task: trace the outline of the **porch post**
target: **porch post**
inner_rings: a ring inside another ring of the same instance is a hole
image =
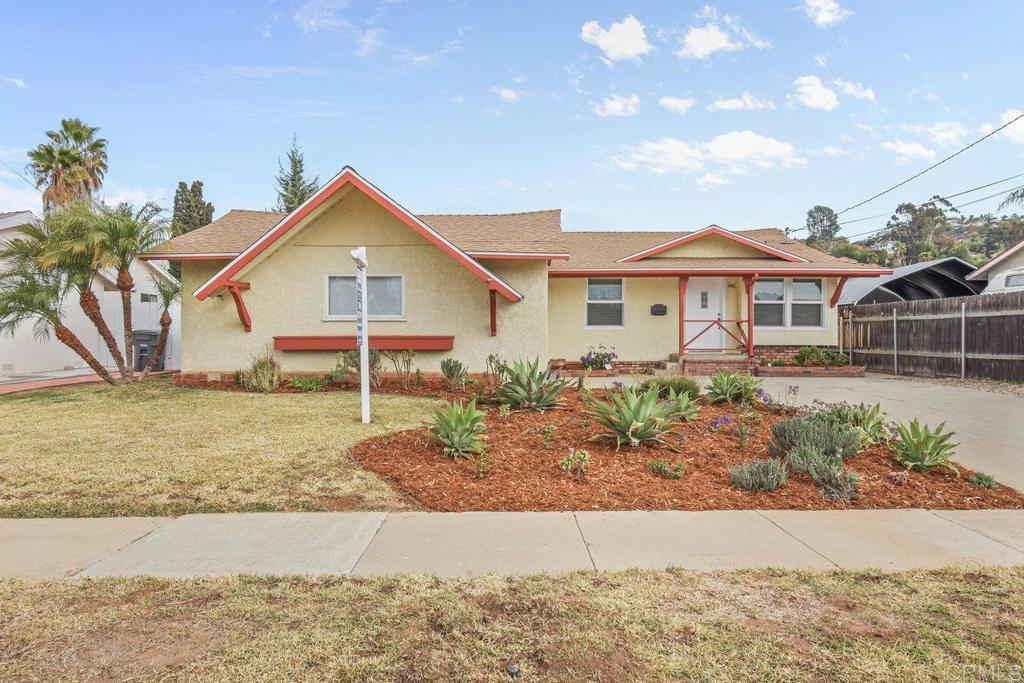
[[[753,284],[758,278],[757,274],[743,276],[747,301],[747,355],[752,358],[754,355],[754,309]]]
[[[497,292],[493,289],[489,291],[489,303],[490,325],[490,336],[497,336],[497,322],[496,317],[497,313],[496,298]]]
[[[678,353],[681,360],[685,352],[685,306],[686,290],[688,282],[688,276],[680,276],[678,280],[678,296],[679,300],[678,309]]]

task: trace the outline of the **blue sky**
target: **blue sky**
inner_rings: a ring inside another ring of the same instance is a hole
[[[1019,44],[1024,2],[793,0],[786,2],[485,2],[426,0],[254,0],[246,2],[93,2],[9,3],[4,7],[5,47],[0,57],[0,160],[23,172],[25,155],[61,117],[80,116],[110,140],[106,199],[155,200],[169,207],[177,180],[202,179],[219,215],[230,208],[269,208],[275,201],[273,177],[294,132],[305,152],[307,167],[324,181],[348,163],[413,211],[468,213],[560,208],[569,229],[802,226],[806,210],[817,202],[843,209],[935,162],[1023,109]],[[901,201],[921,201],[1024,172],[1024,120],[891,195],[844,215],[844,219],[889,212]],[[0,165],[0,211],[39,207],[38,194]],[[885,225],[881,219],[850,225],[848,234]],[[960,198],[964,202],[1020,183],[1023,179]],[[995,209],[998,198],[965,209],[976,212]]]

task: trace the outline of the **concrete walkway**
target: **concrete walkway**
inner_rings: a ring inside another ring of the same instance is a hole
[[[187,577],[228,574],[386,575],[419,571],[445,578],[497,574],[559,573],[572,570],[681,567],[696,570],[774,567],[826,570],[875,568],[891,570],[953,566],[1024,565],[1024,511],[847,510],[843,511],[583,512],[516,513],[274,513],[189,515],[178,518],[45,519],[0,520],[0,577],[38,578],[70,576],[135,576]]]

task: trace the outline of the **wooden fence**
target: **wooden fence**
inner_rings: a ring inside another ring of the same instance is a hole
[[[841,342],[843,350],[851,351],[853,363],[873,369],[899,374],[934,376],[951,376],[1024,382],[1024,292],[853,306],[843,310]]]

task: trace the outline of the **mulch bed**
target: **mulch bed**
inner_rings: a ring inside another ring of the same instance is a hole
[[[902,471],[888,446],[873,446],[847,459],[847,467],[861,476],[859,495],[850,505],[823,497],[808,475],[791,473],[788,483],[774,491],[753,493],[736,489],[729,479],[728,466],[767,456],[771,425],[789,415],[757,407],[763,419],[742,449],[734,429],[712,432],[708,426],[714,418],[729,415],[734,424],[739,415],[733,405],[704,405],[700,417],[679,429],[686,438],[678,454],[663,446],[615,449],[614,442],[590,440],[602,430],[595,421],[586,417],[575,391],[568,391],[563,409],[544,412],[515,412],[503,419],[494,406],[487,407],[488,451],[492,464],[486,476],[479,478],[476,460],[448,458],[424,427],[362,441],[352,449],[351,456],[432,511],[474,511],[651,510],[911,508],[954,509],[1024,508],[1024,495],[1002,484],[994,491],[970,484],[966,479],[972,472],[961,467],[959,479],[948,472],[910,473],[903,484],[894,482],[889,473]],[[593,459],[581,481],[565,473],[556,463],[571,447],[587,449]],[[646,464],[657,457],[685,463],[686,472],[681,480],[667,480],[647,472]],[[556,429],[550,449],[544,447],[544,430],[551,423]]]

